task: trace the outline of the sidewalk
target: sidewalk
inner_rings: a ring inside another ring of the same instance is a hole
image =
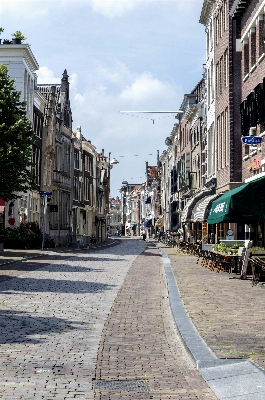
[[[196,368],[184,346],[176,330],[170,310],[163,264],[159,250],[151,243],[147,243],[147,248],[134,262],[127,274],[121,289],[114,303],[104,328],[98,355],[96,374],[96,378],[94,382],[95,400],[145,399],[164,400],[166,399],[216,400],[216,397]]]
[[[189,255],[176,254],[176,250],[159,243],[170,259],[173,273],[176,279],[181,296],[188,314],[201,336],[210,348],[218,358],[235,359],[247,359],[253,361],[265,370],[265,321],[264,317],[265,303],[265,286],[261,283],[253,287],[251,280],[240,280],[239,275],[224,273],[216,273],[196,263],[197,257]]]

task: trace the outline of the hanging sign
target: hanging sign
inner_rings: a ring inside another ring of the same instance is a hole
[[[254,136],[246,136],[241,138],[242,143],[249,145],[256,145],[261,143],[262,141],[262,137]]]

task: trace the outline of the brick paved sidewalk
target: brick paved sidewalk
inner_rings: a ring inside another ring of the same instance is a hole
[[[196,257],[189,255],[176,254],[176,250],[159,244],[167,253],[170,259],[173,272],[175,276],[184,305],[189,315],[200,334],[207,344],[218,358],[240,358],[252,360],[264,369],[265,367],[265,334],[264,336],[265,322],[264,312],[265,306],[265,286],[260,284],[253,288],[251,280],[240,280],[238,275],[221,272],[217,273],[205,268],[201,267],[200,263],[196,264]]]
[[[176,331],[170,310],[165,281],[164,271],[159,251],[150,243],[147,248],[133,263],[126,277],[123,285],[116,299],[104,328],[97,362],[95,388],[95,399],[100,400],[135,399],[133,400],[148,399],[160,400],[169,399],[217,399],[193,364]]]

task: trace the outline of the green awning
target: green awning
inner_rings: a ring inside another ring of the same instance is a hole
[[[207,221],[208,224],[213,224],[221,222],[243,222],[248,223],[260,221],[265,221],[265,176],[255,180],[227,192],[213,202]]]

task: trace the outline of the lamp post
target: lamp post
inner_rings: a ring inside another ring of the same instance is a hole
[[[52,195],[52,192],[44,191],[39,191],[39,193],[43,198],[43,224],[42,241],[42,251],[44,248],[45,235],[46,227],[46,219],[47,201],[47,197]]]
[[[128,182],[125,180],[123,180],[122,183],[122,189],[121,187],[122,195],[122,233],[125,237],[126,227],[126,211],[127,213],[126,204],[126,190],[128,187]]]

